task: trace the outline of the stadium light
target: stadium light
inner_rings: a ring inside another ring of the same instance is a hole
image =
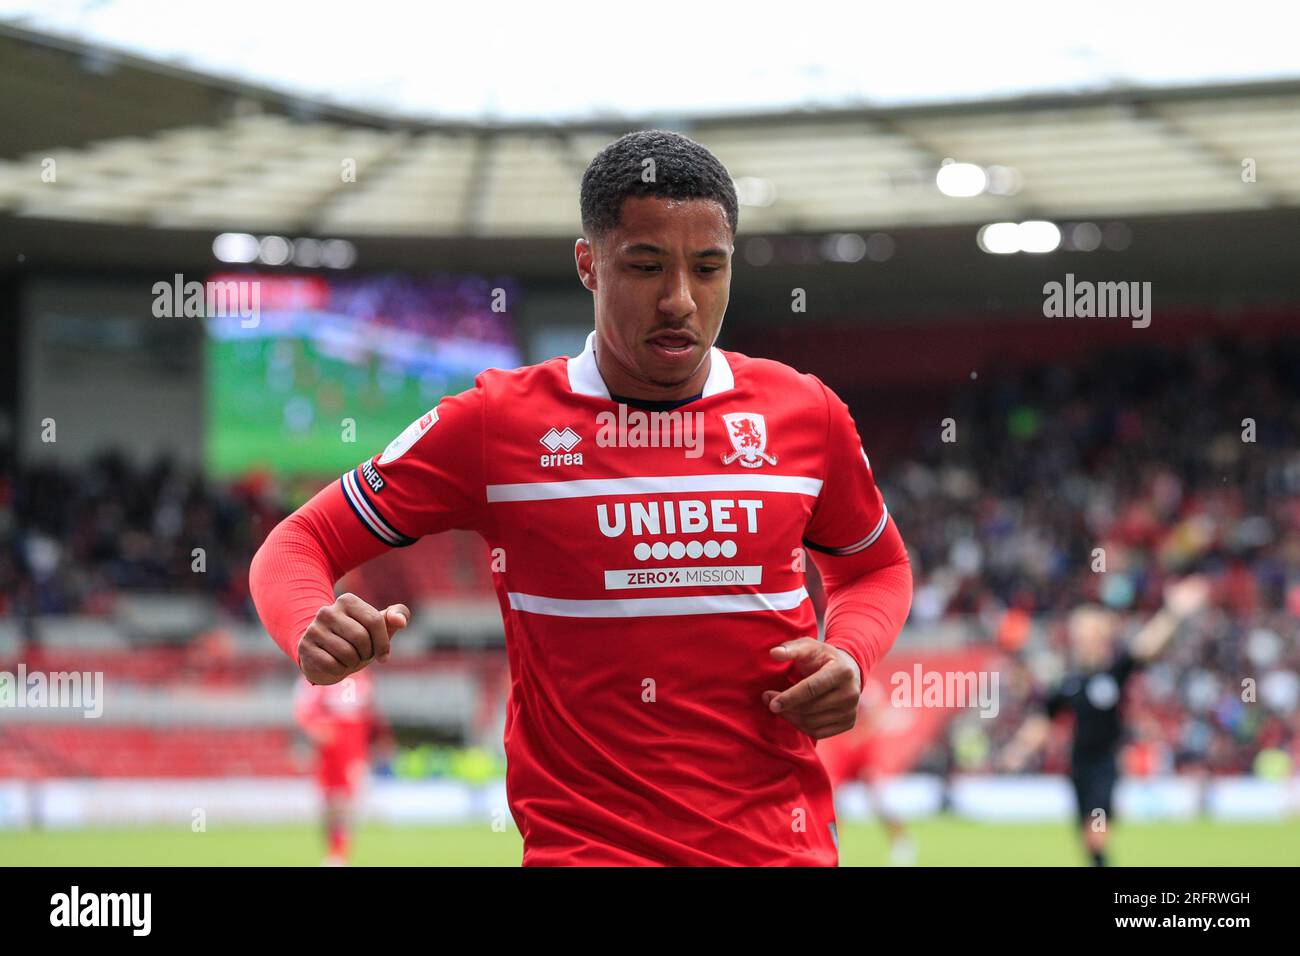
[[[1002,255],[1015,253],[1021,251],[1018,223],[1008,222],[998,222],[982,226],[977,235],[977,243],[982,250],[988,253]]]
[[[830,234],[823,240],[822,247],[823,255],[828,261],[854,263],[861,261],[867,252],[867,242],[859,235],[851,233]]]
[[[988,179],[986,190],[990,195],[1009,196],[1018,194],[1021,190],[1023,183],[1023,176],[1016,168],[1002,165],[991,165],[985,169]]]
[[[990,223],[982,227],[977,234],[977,244],[982,251],[993,254],[1005,255],[1020,252],[1040,254],[1055,251],[1061,244],[1061,231],[1054,223],[1042,220],[1032,220],[1019,223],[1007,222]]]
[[[321,248],[321,262],[325,267],[335,269],[348,269],[355,263],[357,256],[355,246],[349,241],[338,239],[330,239],[323,242]]]
[[[1075,250],[1086,252],[1094,251],[1100,247],[1102,238],[1101,230],[1096,224],[1089,222],[1082,222],[1074,225],[1071,234],[1071,244]]]
[[[1022,252],[1039,254],[1055,251],[1061,244],[1061,231],[1053,222],[1041,220],[1033,220],[1020,223],[1018,228],[1019,232],[1019,244]]]
[[[220,261],[230,263],[251,263],[257,259],[259,248],[258,238],[248,234],[232,233],[224,233],[215,237],[212,244],[213,255]]]
[[[315,268],[320,266],[322,259],[322,245],[320,241],[310,238],[299,238],[293,242],[293,260],[296,265],[307,268]]]
[[[969,163],[958,162],[948,159],[940,167],[936,174],[936,186],[944,195],[956,198],[969,198],[979,195],[985,191],[989,181],[986,171],[980,166]]]
[[[290,238],[274,235],[260,237],[242,233],[223,233],[214,238],[212,248],[214,256],[221,262],[243,264],[257,262],[270,266],[283,266],[291,263],[303,268],[349,269],[357,261],[357,250],[351,242],[339,239]]]
[[[289,262],[291,257],[291,247],[289,242],[286,238],[279,236],[267,236],[262,238],[259,244],[259,260],[266,265],[275,266],[283,265]]]
[[[865,250],[867,257],[874,262],[884,262],[892,258],[896,248],[896,244],[893,238],[885,233],[875,233],[866,240]]]

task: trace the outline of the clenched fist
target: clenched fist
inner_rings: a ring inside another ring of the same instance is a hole
[[[391,636],[406,626],[411,613],[405,605],[394,604],[381,611],[350,593],[339,595],[333,604],[322,607],[299,641],[297,649],[300,669],[311,683],[322,685],[335,684],[366,666],[376,659],[382,662],[389,658]]]

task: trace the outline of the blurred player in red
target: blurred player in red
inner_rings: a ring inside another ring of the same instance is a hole
[[[916,846],[901,819],[891,813],[883,799],[880,788],[887,774],[882,770],[878,730],[880,726],[879,713],[888,703],[883,685],[875,680],[868,680],[859,701],[856,725],[851,731],[819,741],[817,749],[819,757],[826,769],[837,797],[843,784],[856,780],[863,782],[872,812],[884,827],[890,846],[889,862],[893,866],[910,866],[916,863]]]
[[[322,794],[327,850],[322,866],[346,866],[355,814],[355,798],[368,773],[370,744],[382,726],[374,704],[374,684],[366,671],[361,669],[336,685],[314,685],[304,679],[299,683],[295,701],[295,719],[317,749],[317,780]]]

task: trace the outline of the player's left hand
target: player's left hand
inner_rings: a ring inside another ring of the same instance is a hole
[[[763,701],[772,713],[781,715],[805,733],[817,740],[850,730],[856,723],[862,680],[858,665],[851,655],[836,647],[810,637],[802,637],[771,648],[771,656],[778,661],[795,662],[804,678],[784,691],[764,691]]]

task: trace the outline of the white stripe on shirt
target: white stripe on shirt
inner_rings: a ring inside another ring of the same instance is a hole
[[[488,485],[486,489],[488,503],[546,500],[611,495],[666,494],[682,492],[770,492],[800,494],[815,498],[820,494],[823,482],[819,479],[797,476],[762,474],[742,474],[738,472],[700,475],[634,477]]]
[[[796,608],[809,596],[805,587],[783,592],[695,595],[691,596],[584,600],[556,598],[508,591],[509,602],[512,609],[543,615],[582,618],[672,616],[760,611],[782,611]]]

